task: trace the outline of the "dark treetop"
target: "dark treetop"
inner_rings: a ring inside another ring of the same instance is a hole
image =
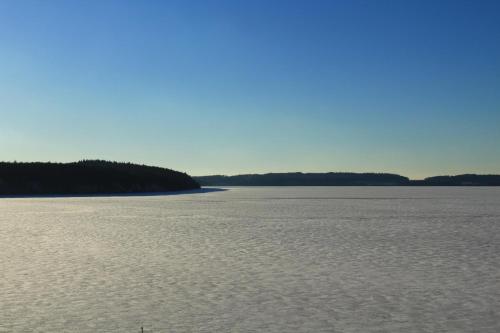
[[[205,176],[193,177],[203,186],[500,186],[500,175],[468,175],[446,176],[431,177],[423,180],[410,180],[406,177],[394,174],[381,173],[302,173],[284,173],[252,174],[229,176],[216,175],[212,176]]]
[[[228,186],[232,185],[237,186],[320,186],[351,185],[355,186],[372,185],[408,185],[409,179],[405,177],[393,174],[379,173],[381,174],[373,173],[271,173],[267,174],[254,174],[231,176],[212,176],[194,177],[201,185]]]
[[[30,163],[0,162],[0,195],[26,195],[91,194],[124,193],[149,192],[160,192],[196,189],[201,186],[187,174],[164,168],[126,163],[121,163],[97,160],[85,160],[71,163],[52,163],[36,162]]]

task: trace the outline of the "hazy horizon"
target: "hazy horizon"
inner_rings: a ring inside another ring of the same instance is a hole
[[[412,179],[469,173],[496,174],[500,173],[500,26],[500,1],[421,1],[417,2],[381,1],[209,1],[7,1],[0,1],[0,160],[69,162],[86,158],[124,161],[165,167],[195,175],[289,172],[384,172],[401,174]]]
[[[177,169],[162,165],[154,165],[141,162],[125,161],[115,161],[113,162],[126,163],[132,163],[141,165],[143,164],[153,166],[168,168],[173,170],[187,173],[191,176],[195,177],[208,176],[214,176],[218,175],[225,176],[233,176],[251,174],[258,174],[281,173],[382,173],[395,174],[403,176],[408,178],[411,180],[421,180],[428,177],[439,176],[453,176],[465,174],[492,175],[497,175],[494,173],[487,173],[467,172],[450,174],[442,173],[438,173],[424,176],[419,178],[415,178],[399,172],[380,171],[368,170],[363,171],[347,170],[325,170],[321,171],[293,170],[273,171],[249,172],[242,172],[231,174],[216,173],[206,174],[190,174],[184,170],[177,170]],[[10,161],[0,160],[0,162],[11,162],[28,163],[32,162],[51,163],[70,163],[79,161],[84,160],[94,160],[87,158],[77,159],[79,160],[57,161],[43,161],[21,160]]]

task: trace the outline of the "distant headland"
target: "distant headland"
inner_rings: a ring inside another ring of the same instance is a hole
[[[192,177],[184,173],[164,168],[128,163],[122,163],[99,160],[83,160],[78,162],[66,163],[34,162],[0,162],[0,196],[21,195],[71,195],[135,193],[148,193],[193,190],[201,187]]]
[[[340,172],[318,173],[306,173],[297,172],[293,173],[278,173],[256,174],[248,174],[231,176],[217,175],[192,177],[203,186],[500,186],[500,175],[484,175],[468,174],[452,176],[438,176],[426,178],[422,180],[411,180],[408,178],[400,175],[387,173],[346,173]]]

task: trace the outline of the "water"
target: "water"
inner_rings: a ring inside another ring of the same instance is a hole
[[[500,188],[461,188],[277,187],[273,188],[235,188],[222,192],[166,196],[73,198],[22,198],[0,199],[0,332],[137,332],[142,324],[146,332],[500,332]]]

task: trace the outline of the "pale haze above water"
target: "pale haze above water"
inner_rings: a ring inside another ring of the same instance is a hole
[[[32,198],[0,198],[0,332],[138,332],[142,324],[147,332],[500,332],[500,188],[336,187],[254,187],[207,193],[159,196]]]

